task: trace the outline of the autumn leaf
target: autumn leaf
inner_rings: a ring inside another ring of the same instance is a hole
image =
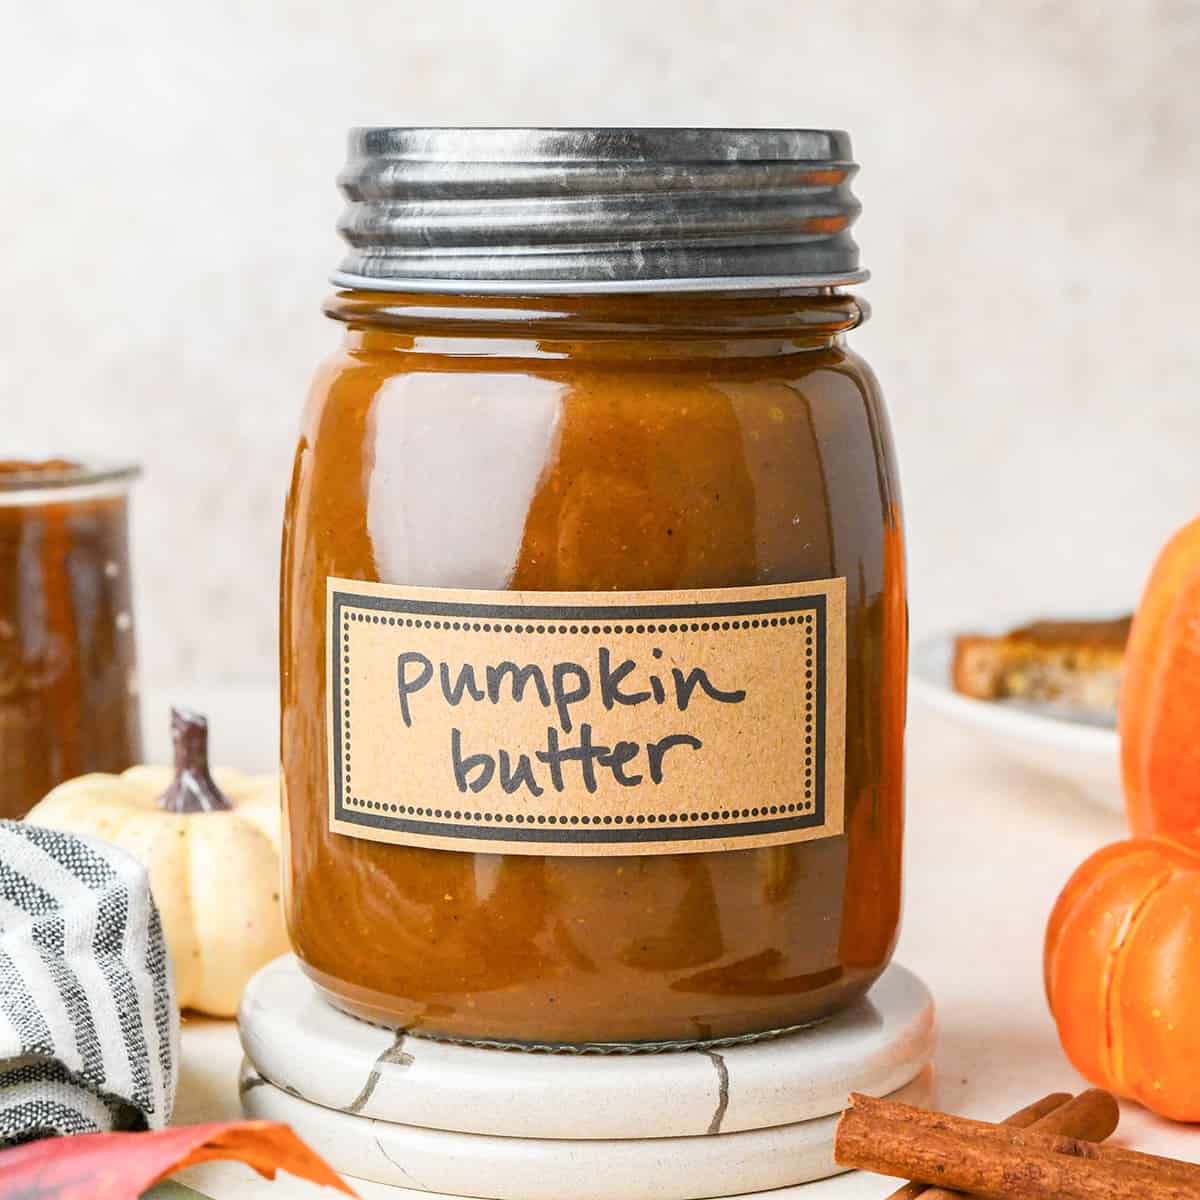
[[[357,1194],[285,1124],[263,1121],[241,1121],[175,1127],[155,1132],[90,1134],[48,1139],[0,1152],[0,1194],[6,1200],[135,1200],[156,1182],[185,1167],[215,1159],[233,1159],[246,1163],[266,1178],[274,1179],[278,1169],[353,1197]]]

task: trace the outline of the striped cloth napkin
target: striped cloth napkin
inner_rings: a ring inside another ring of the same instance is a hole
[[[0,1146],[56,1135],[163,1127],[171,1114],[178,1070],[179,1020],[164,939],[144,869],[126,854],[104,843],[10,821],[0,821]]]

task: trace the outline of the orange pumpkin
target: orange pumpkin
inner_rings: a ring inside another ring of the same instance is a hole
[[[1046,991],[1064,1049],[1075,1067],[1093,1083],[1139,1102],[1161,1115],[1181,1121],[1200,1121],[1200,832],[1129,839],[1100,849],[1076,871],[1056,903],[1047,931],[1044,960]]]
[[[1179,531],[1166,546],[1154,567],[1134,621],[1124,661],[1120,708],[1122,772],[1128,819],[1134,834],[1182,831],[1200,828],[1200,517]]]

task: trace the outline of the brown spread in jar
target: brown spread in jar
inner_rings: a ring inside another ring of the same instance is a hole
[[[513,329],[515,303],[356,294],[339,297],[332,310],[350,323],[345,349],[319,375],[297,454],[284,539],[283,745],[290,852],[288,902],[291,937],[304,966],[337,1002],[370,1018],[446,1035],[542,1042],[643,1041],[716,1038],[789,1026],[821,1017],[864,991],[888,960],[899,915],[905,651],[903,552],[889,433],[873,376],[838,336],[860,318],[851,299],[580,298],[530,305]],[[326,577],[493,589],[583,591],[728,587],[845,577],[847,585],[846,833],[828,839],[733,852],[566,858],[447,852],[354,839],[331,833],[326,822]],[[700,342],[684,333],[696,325],[725,330]]]
[[[60,781],[92,771],[118,772],[137,762],[141,751],[131,611],[126,491],[135,472],[127,468],[93,469],[65,459],[0,461],[0,779],[0,817],[19,818]]]

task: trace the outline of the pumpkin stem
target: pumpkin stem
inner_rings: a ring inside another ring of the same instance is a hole
[[[219,788],[211,776],[208,762],[208,724],[205,717],[189,709],[171,708],[171,732],[174,749],[175,776],[171,784],[158,801],[159,807],[166,811],[179,814],[228,811],[233,808],[232,803]]]

